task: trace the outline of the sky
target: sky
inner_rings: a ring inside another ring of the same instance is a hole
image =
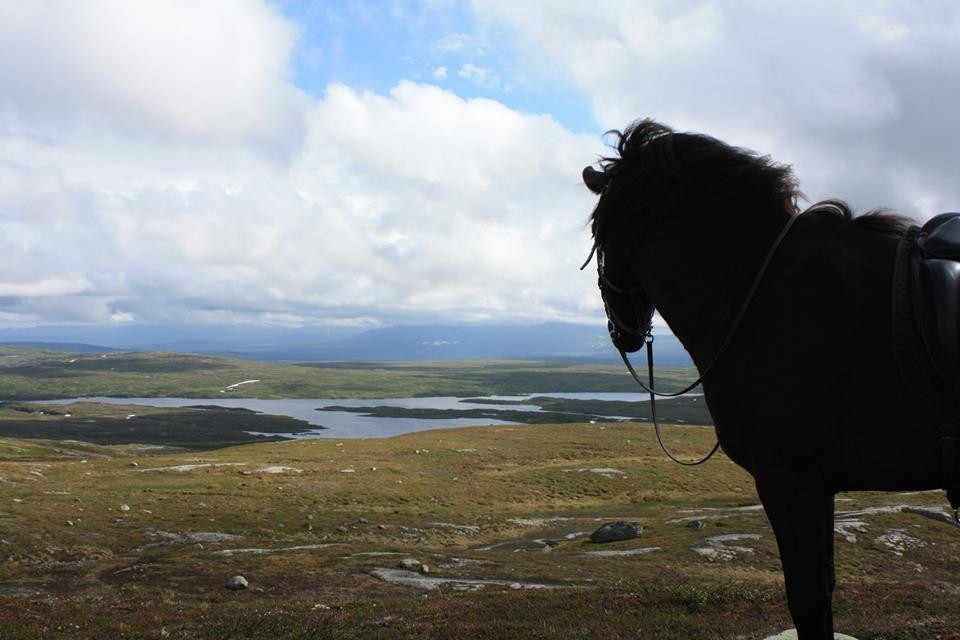
[[[586,223],[595,199],[580,183],[580,170],[607,152],[603,132],[651,116],[680,130],[701,131],[792,165],[810,201],[840,196],[860,211],[887,205],[919,220],[959,207],[960,4],[952,2],[611,1],[417,0],[391,2],[283,0],[0,0],[0,260],[0,326],[87,323],[334,325],[363,327],[399,324],[597,322],[604,316],[593,272],[577,270],[592,245]]]

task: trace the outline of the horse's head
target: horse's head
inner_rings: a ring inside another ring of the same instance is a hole
[[[583,183],[599,197],[591,218],[601,289],[615,346],[628,352],[640,349],[650,328],[655,304],[680,284],[672,266],[678,264],[686,253],[696,253],[697,243],[710,244],[720,235],[729,236],[737,232],[731,220],[744,210],[768,210],[794,211],[798,193],[790,168],[773,163],[769,158],[731,146],[706,135],[674,132],[671,128],[649,119],[633,123],[623,132],[607,132],[616,136],[615,156],[600,159],[599,170],[590,165],[582,171]]]
[[[611,251],[612,247],[607,244],[601,246],[597,243],[598,284],[608,320],[608,330],[615,347],[626,352],[634,352],[640,349],[651,329],[654,306],[643,290],[629,275],[629,271],[617,251]],[[583,182],[594,193],[602,196],[609,182],[610,176],[589,166],[582,171]]]

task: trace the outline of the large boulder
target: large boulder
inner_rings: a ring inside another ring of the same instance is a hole
[[[618,522],[606,523],[600,527],[590,535],[590,541],[596,543],[603,543],[634,539],[641,536],[643,529],[643,525],[636,522],[616,521]]]
[[[242,575],[234,575],[227,581],[226,586],[227,588],[233,590],[242,590],[247,588],[249,583]]]

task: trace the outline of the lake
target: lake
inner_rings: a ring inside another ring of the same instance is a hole
[[[241,408],[271,415],[288,416],[316,426],[318,430],[297,434],[263,434],[268,435],[282,435],[292,438],[376,438],[429,429],[497,424],[522,424],[514,420],[503,420],[490,417],[468,418],[450,418],[375,417],[351,411],[317,410],[326,406],[355,407],[396,407],[413,410],[420,409],[506,411],[540,412],[542,408],[533,404],[523,404],[524,400],[534,397],[630,402],[649,402],[645,393],[578,393],[572,392],[554,393],[546,392],[526,395],[483,397],[484,403],[471,402],[463,398],[451,396],[365,399],[267,399],[222,397],[210,398],[137,398],[91,397],[49,400],[41,401],[46,404],[70,404],[78,401],[174,408],[195,405],[215,405],[227,408]],[[521,404],[495,404],[498,402],[517,402]],[[697,393],[685,397],[697,397]]]

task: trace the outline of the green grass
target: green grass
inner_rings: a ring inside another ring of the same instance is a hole
[[[762,513],[735,508],[757,503],[751,478],[722,455],[696,470],[676,466],[661,456],[649,425],[626,423],[478,427],[420,432],[383,440],[317,440],[247,445],[196,454],[147,455],[129,448],[0,439],[0,637],[5,639],[50,638],[576,638],[757,638],[789,627],[775,541]],[[912,514],[893,513],[867,517],[868,530],[853,544],[836,537],[839,583],[836,599],[838,629],[864,640],[950,637],[960,624],[956,600],[960,562],[957,528]],[[446,587],[430,592],[385,583],[369,574],[377,566],[393,567],[400,557],[414,557],[431,566],[430,576],[542,581],[591,588],[532,591],[499,587],[463,592]],[[598,546],[575,534],[615,519],[639,520],[646,526],[641,539]],[[735,533],[760,534],[748,552],[727,560],[710,560],[692,551],[712,536]],[[838,509],[901,503],[943,505],[942,494],[848,494]],[[670,444],[683,456],[703,454],[713,442],[711,429],[669,429]],[[241,536],[240,540],[149,546],[168,540],[156,532],[218,532]],[[902,529],[925,544],[896,556],[876,538],[890,529]],[[220,549],[293,547],[320,543],[334,546],[261,555],[219,555]],[[607,558],[581,554],[598,549],[661,548],[649,554]],[[672,520],[692,514],[724,515],[695,530]],[[250,579],[249,590],[231,593],[223,585],[235,573]],[[280,465],[302,470],[273,475],[260,469]],[[623,472],[609,478],[584,469],[605,468]],[[485,563],[453,566],[453,558],[480,559]]]

